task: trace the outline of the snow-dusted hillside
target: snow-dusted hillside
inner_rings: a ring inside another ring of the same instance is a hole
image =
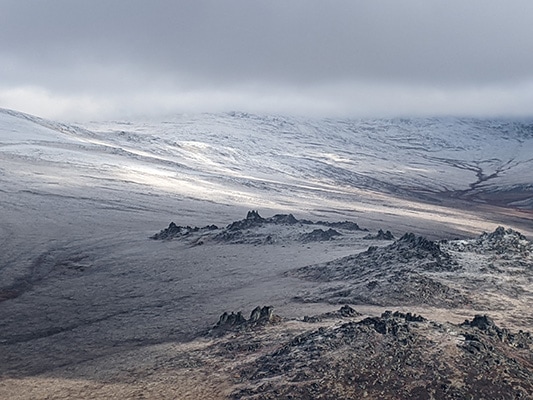
[[[533,123],[507,121],[488,121],[469,119],[317,120],[280,117],[263,117],[245,114],[232,113],[221,115],[203,115],[175,117],[162,122],[91,124],[87,127],[97,132],[101,138],[120,148],[143,150],[156,158],[158,167],[170,173],[176,169],[176,165],[164,165],[169,161],[191,168],[208,180],[263,190],[284,188],[303,189],[307,186],[331,191],[348,191],[352,189],[367,189],[392,193],[418,192],[443,193],[484,198],[481,193],[514,192],[527,208],[533,197],[533,176],[528,173],[533,165]],[[498,203],[510,202],[507,197]]]
[[[42,206],[51,198],[73,200],[89,214],[93,207],[120,210],[160,212],[170,211],[187,201],[202,204],[219,206],[216,213],[226,210],[230,219],[240,216],[248,209],[268,209],[276,211],[330,215],[341,213],[353,218],[362,218],[375,223],[408,217],[410,226],[423,226],[436,222],[475,233],[506,223],[496,218],[487,226],[465,210],[456,212],[451,201],[457,198],[531,211],[533,199],[533,123],[516,121],[489,121],[470,119],[452,119],[341,120],[259,116],[239,113],[182,115],[164,119],[129,122],[96,122],[79,125],[67,125],[12,111],[0,110],[0,179],[8,204],[18,192],[38,196],[32,199]],[[65,206],[61,209],[67,213],[77,208]],[[185,222],[200,223],[196,218]]]
[[[186,196],[227,203],[243,201],[252,205],[259,199],[267,205],[275,206],[287,199],[300,200],[305,207],[310,197],[335,197],[354,194],[367,190],[406,197],[421,195],[460,197],[531,209],[533,201],[533,123],[509,121],[489,121],[469,119],[319,120],[283,117],[263,117],[239,113],[178,116],[159,121],[90,123],[82,127],[51,122],[19,113],[3,110],[0,114],[0,149],[3,157],[17,157],[40,162],[52,162],[64,167],[85,169],[96,174],[83,174],[86,179],[105,177],[130,182]]]
[[[460,119],[337,120],[250,115],[241,113],[180,115],[160,120],[101,122],[73,125],[50,121],[10,110],[0,110],[0,203],[3,217],[2,240],[18,251],[4,251],[4,264],[15,267],[0,269],[5,284],[15,278],[21,265],[31,265],[31,256],[23,263],[25,245],[29,249],[48,248],[49,242],[65,236],[84,239],[91,235],[112,235],[118,231],[144,230],[150,234],[171,221],[199,225],[205,223],[224,224],[241,216],[249,209],[289,212],[329,219],[348,218],[367,226],[437,235],[458,232],[475,234],[515,221],[524,233],[529,234],[533,196],[533,123]],[[472,211],[467,206],[486,202],[505,206]],[[455,206],[458,198],[476,201]],[[516,217],[516,207],[521,207],[525,210]],[[505,220],[512,211],[514,220]]]

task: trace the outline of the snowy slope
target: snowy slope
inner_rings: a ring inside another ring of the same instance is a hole
[[[425,192],[461,196],[474,196],[481,193],[518,190],[518,200],[531,199],[533,176],[529,173],[533,164],[533,124],[523,122],[462,119],[332,120],[316,120],[280,117],[262,117],[253,115],[232,113],[220,115],[179,116],[160,122],[92,124],[87,126],[119,147],[143,149],[160,159],[183,164],[213,180],[271,189],[287,185],[298,187],[309,185],[327,190],[369,189],[387,193]]]
[[[355,200],[362,200],[369,195],[385,195],[389,199],[434,199],[459,198],[532,209],[533,202],[533,123],[517,121],[492,121],[469,119],[319,120],[273,116],[259,116],[239,113],[219,114],[180,115],[160,121],[112,122],[97,122],[74,126],[49,121],[4,109],[0,114],[0,155],[6,160],[27,160],[21,167],[9,172],[18,180],[25,177],[30,185],[41,185],[47,181],[47,168],[58,168],[49,182],[106,188],[143,193],[155,191],[224,204],[236,204],[276,208],[286,205],[295,209],[311,210],[327,204],[330,208],[345,208]]]

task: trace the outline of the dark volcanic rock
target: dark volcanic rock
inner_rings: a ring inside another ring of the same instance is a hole
[[[329,312],[314,316],[304,316],[303,321],[311,323],[319,322],[327,319],[338,318],[351,318],[363,315],[348,305],[343,305],[340,309],[333,312]]]
[[[257,211],[252,210],[248,212],[246,218],[242,220],[233,222],[225,228],[229,231],[242,230],[249,229],[253,227],[261,226],[265,219],[261,217]]]
[[[397,318],[403,319],[408,322],[425,322],[428,320],[421,315],[413,314],[410,312],[404,313],[397,311],[393,312],[389,311],[385,311],[380,317],[384,319]]]
[[[300,221],[295,218],[292,214],[277,214],[267,219],[268,224],[269,223],[280,224],[293,225],[299,223]]]
[[[258,211],[253,210],[248,212],[246,218],[242,220],[233,222],[225,228],[230,231],[240,230],[244,230],[252,228],[261,226],[264,224],[290,225],[297,224],[299,221],[291,214],[277,214],[273,216],[268,218],[264,218],[259,215]]]
[[[271,234],[259,233],[259,228],[270,225],[282,226],[287,225],[294,225],[300,223],[292,214],[277,214],[268,218],[261,217],[257,211],[252,210],[248,212],[247,216],[245,219],[231,223],[221,232],[214,236],[216,240],[225,242],[243,244],[271,244],[277,241]]]
[[[397,251],[404,258],[426,258],[430,257],[436,260],[441,260],[445,261],[450,259],[450,255],[442,251],[439,244],[424,237],[416,235],[412,233],[407,233],[391,245],[387,247],[387,251]]]
[[[471,321],[466,320],[463,324],[463,326],[466,326],[475,327],[479,329],[487,331],[492,330],[496,328],[496,326],[493,320],[489,317],[485,315],[475,315],[474,319]]]
[[[442,250],[438,243],[427,239],[421,236],[417,236],[411,233],[407,233],[399,239],[387,246],[380,248],[373,247],[356,257],[363,263],[370,263],[374,265],[379,264],[388,266],[393,263],[398,264],[409,264],[418,269],[429,271],[452,271],[459,268],[458,264],[451,258],[450,254]]]
[[[267,306],[261,307],[259,306],[253,309],[248,320],[244,317],[240,311],[236,313],[234,312],[229,313],[225,312],[219,317],[219,320],[210,332],[212,334],[222,334],[228,331],[238,331],[266,325],[266,324],[279,322],[281,318],[273,313],[274,308],[271,306]]]
[[[484,233],[476,240],[475,245],[482,251],[493,251],[497,254],[516,253],[521,253],[527,255],[531,254],[533,251],[533,244],[523,235],[519,232],[511,229],[506,229],[500,226],[493,233]]]
[[[509,228],[507,229],[501,226],[498,226],[493,233],[488,233],[484,232],[480,237],[480,240],[484,240],[489,242],[496,243],[501,242],[506,240],[512,243],[516,243],[519,241],[523,241],[528,239],[519,232]]]
[[[239,326],[247,322],[245,318],[243,317],[242,312],[238,312],[236,313],[232,312],[230,313],[224,312],[219,318],[219,320],[216,325],[215,327],[220,328],[228,328],[236,326]]]
[[[372,235],[370,234],[365,236],[363,239],[368,240],[393,240],[395,239],[393,234],[388,230],[385,232],[381,229],[379,229],[376,235]]]
[[[531,352],[533,341],[526,335],[521,348],[491,333],[491,329],[502,330],[491,321],[483,317],[477,317],[467,324],[459,325],[434,323],[412,313],[386,312],[380,317],[369,317],[360,321],[328,326],[293,337],[275,350],[239,367],[239,388],[233,393],[232,398],[289,399],[357,399],[361,398],[382,399],[511,399],[530,398],[533,391],[533,357]]]
[[[333,228],[342,229],[350,231],[369,231],[365,228],[362,228],[356,223],[349,221],[337,222],[319,221],[315,223],[317,225],[321,225]]]
[[[305,243],[311,242],[322,241],[328,241],[333,239],[337,236],[342,236],[339,232],[331,228],[326,231],[322,229],[316,229],[311,232],[303,234],[301,237],[301,241]]]
[[[360,315],[362,315],[354,309],[347,305],[345,305],[341,307],[338,312],[341,316],[346,317],[352,317]]]
[[[355,231],[366,231],[366,229],[361,229],[356,223],[348,221],[340,222],[314,222],[307,220],[299,220],[291,214],[276,214],[268,218],[264,218],[255,210],[250,210],[244,219],[230,223],[224,228],[219,230],[214,224],[203,228],[184,226],[178,226],[172,222],[169,227],[152,236],[151,239],[162,240],[186,237],[198,233],[196,242],[190,241],[194,245],[204,244],[206,239],[233,244],[248,244],[257,245],[283,243],[297,241],[307,242],[332,240],[336,236],[343,235],[336,229],[343,230],[345,234]],[[302,229],[315,225],[315,230],[301,235]],[[210,233],[208,231],[218,231]]]
[[[175,238],[178,238],[202,231],[211,231],[219,229],[216,225],[211,225],[203,227],[204,228],[185,226],[178,226],[172,221],[167,228],[162,230],[158,233],[150,237],[151,239],[158,240],[167,240]]]
[[[314,281],[337,283],[317,288],[314,292],[299,296],[299,300],[311,302],[326,301],[333,303],[369,304],[390,306],[400,304],[412,305],[425,304],[437,306],[454,307],[468,303],[468,300],[464,294],[441,281],[435,273],[447,273],[457,271],[460,267],[450,254],[442,250],[438,243],[411,234],[407,234],[390,245],[383,247],[370,247],[367,251],[321,264],[307,266],[288,273],[288,275]]]
[[[533,243],[519,232],[512,229],[506,229],[500,226],[490,233],[483,232],[477,239],[469,240],[463,240],[451,241],[446,244],[455,251],[465,251],[474,252],[482,254],[494,253],[498,255],[520,255],[526,257],[533,254]]]
[[[529,332],[520,331],[517,333],[512,333],[507,329],[498,327],[492,319],[486,315],[475,315],[472,321],[465,320],[465,322],[460,326],[465,327],[475,328],[478,330],[483,332],[488,335],[519,348],[529,348],[530,345],[533,345],[533,338]],[[470,332],[468,340],[476,340],[477,336],[471,333]]]

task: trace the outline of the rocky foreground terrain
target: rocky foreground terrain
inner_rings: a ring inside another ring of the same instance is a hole
[[[533,300],[532,284],[533,280],[533,244],[517,231],[498,227],[493,233],[484,233],[475,239],[434,241],[409,233],[390,244],[382,247],[370,246],[366,251],[321,264],[311,265],[288,272],[288,275],[325,283],[315,291],[302,294],[298,299],[311,302],[324,301],[335,303],[370,304],[387,306],[402,305],[427,305],[445,308],[455,308],[459,307],[486,311],[507,310],[528,325],[533,323],[532,315],[522,313]]]
[[[1,337],[0,398],[27,399],[113,398],[234,399],[533,399],[533,319],[530,306],[533,300],[533,242],[516,230],[502,227],[476,237],[441,240],[385,229],[369,230],[352,221],[314,221],[283,213],[264,218],[258,211],[249,211],[245,218],[223,226],[210,224],[199,227],[173,222],[159,232],[136,238],[136,251],[126,239],[120,254],[101,252],[100,241],[92,254],[79,247],[49,254],[36,268],[40,278],[5,293],[1,303],[4,327]],[[111,262],[117,281],[103,279]],[[77,279],[87,283],[83,286],[70,287]],[[141,309],[147,300],[157,302]],[[125,299],[114,303],[105,299]],[[97,314],[115,310],[115,314]]]
[[[280,321],[279,317],[265,318],[262,324],[245,320],[218,323],[208,334],[213,335],[223,331],[223,336],[202,349],[192,353],[199,364],[216,359],[225,373],[231,387],[230,398],[273,399],[352,399],[359,398],[394,399],[501,399],[530,398],[533,391],[533,338],[528,332],[511,332],[496,325],[492,319],[484,315],[476,315],[460,324],[434,322],[416,314],[386,311],[379,316],[365,317],[349,306],[343,306],[339,311],[305,318],[301,321]]]
[[[333,241],[346,246],[347,241],[373,241],[367,249],[345,257],[288,271],[285,276],[319,283],[313,290],[296,295],[294,300],[307,304],[350,304],[333,311],[290,319],[274,314],[272,307],[257,307],[247,319],[242,312],[224,312],[214,326],[195,341],[196,345],[187,355],[189,362],[180,372],[181,379],[189,383],[195,375],[209,376],[209,370],[217,371],[216,378],[207,379],[213,398],[288,399],[512,399],[533,398],[533,336],[522,329],[503,328],[487,314],[497,315],[506,325],[516,327],[533,327],[533,319],[529,306],[533,300],[533,244],[519,232],[501,227],[490,233],[482,233],[478,238],[434,241],[408,232],[395,240],[392,232],[380,230],[375,234],[348,222],[329,223],[298,220],[292,215],[278,215],[265,219],[255,211],[250,211],[246,218],[222,228],[211,226],[203,228],[179,227],[173,224],[151,238],[160,240],[187,239],[192,246],[214,242],[260,244],[319,241]],[[379,307],[425,307],[426,316],[407,311],[387,311],[376,313]],[[459,310],[471,316],[462,322],[447,322],[445,310]],[[195,388],[189,388],[189,395],[194,398]]]

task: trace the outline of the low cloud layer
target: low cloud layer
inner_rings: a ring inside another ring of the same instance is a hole
[[[130,117],[178,112],[239,110],[255,112],[341,116],[441,115],[510,116],[529,116],[533,97],[533,25],[528,21],[533,12],[533,3],[528,0],[503,2],[487,0],[457,1],[345,1],[327,2],[311,0],[256,2],[244,0],[226,1],[143,1],[139,0],[91,1],[53,0],[45,2],[25,0],[11,1],[0,0],[0,106],[60,119],[94,119]]]

